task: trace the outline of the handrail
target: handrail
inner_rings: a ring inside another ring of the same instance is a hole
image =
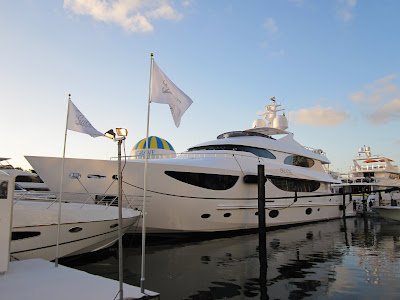
[[[222,157],[231,158],[234,156],[240,156],[248,158],[257,159],[265,159],[262,157],[258,157],[253,154],[249,153],[248,155],[244,154],[232,153],[209,153],[214,150],[205,150],[207,151],[199,151],[185,152],[179,153],[165,154],[149,155],[149,159],[186,159],[190,158],[190,159],[213,158]],[[137,159],[140,160],[145,158],[142,156],[123,156],[128,160],[135,160]],[[118,157],[110,157],[110,160],[116,160]]]
[[[118,196],[113,194],[86,193],[70,192],[63,192],[63,202],[68,203],[75,203],[82,204],[82,207],[87,204],[102,205],[108,209],[108,207],[118,205],[114,202],[118,201]],[[15,203],[25,200],[32,201],[40,201],[49,202],[49,209],[53,204],[57,204],[59,199],[59,193],[47,192],[25,191],[19,191],[16,193],[14,193],[14,199]],[[129,195],[123,194],[123,201],[127,203],[126,208],[134,209],[132,202],[139,200],[143,195]],[[82,196],[85,196],[84,200],[78,202],[74,199],[78,198],[82,198]],[[94,202],[93,199],[97,199]]]

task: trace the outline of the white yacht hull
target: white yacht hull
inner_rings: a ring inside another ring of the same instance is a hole
[[[98,250],[110,246],[118,240],[118,211],[116,207],[108,207],[100,205],[84,205],[76,203],[62,203],[59,243],[59,257],[70,256]],[[10,255],[12,260],[19,260],[35,258],[40,258],[51,261],[55,259],[58,228],[57,222],[58,218],[58,203],[54,203],[35,201],[15,201],[14,206],[11,248]],[[139,218],[139,212],[135,212],[124,208],[123,215],[123,232],[125,233]]]
[[[224,158],[213,159],[209,157],[199,158],[152,160],[148,162],[148,172],[146,214],[146,231],[150,233],[195,232],[211,232],[258,228],[258,220],[257,209],[258,205],[257,184],[244,183],[243,178],[245,174],[256,175],[259,159],[229,155]],[[340,208],[342,204],[342,197],[331,195],[328,187],[311,193],[299,193],[296,201],[294,192],[285,192],[280,190],[268,180],[265,187],[266,195],[266,226],[273,226],[287,225],[324,220],[342,217],[343,212]],[[92,199],[104,194],[111,195],[117,195],[117,182],[113,183],[113,175],[117,174],[117,162],[113,161],[82,159],[66,159],[65,163],[64,186],[63,190],[81,201],[86,201],[90,198],[86,191],[90,193]],[[224,190],[211,190],[188,184],[166,175],[164,171],[183,172],[194,171],[201,173],[239,176],[237,183],[231,188]],[[128,160],[124,166],[123,185],[124,193],[131,196],[131,202],[125,202],[124,206],[134,207],[141,210],[143,205],[144,169],[144,160]],[[52,172],[59,172],[61,164],[61,158],[37,157],[27,157],[28,161],[40,175],[53,192],[58,192],[59,182],[58,177]],[[281,168],[269,164],[267,174],[278,174],[282,172]],[[81,175],[79,179],[69,177],[73,173]],[[312,177],[313,173],[308,171],[303,177]],[[295,173],[298,168],[289,172]]]
[[[380,207],[374,207],[374,210],[381,216],[386,219],[390,221],[400,221],[400,207],[396,206],[382,206]]]

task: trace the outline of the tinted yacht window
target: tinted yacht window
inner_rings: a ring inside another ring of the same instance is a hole
[[[259,148],[240,145],[232,145],[226,144],[228,145],[210,145],[206,146],[194,147],[187,150],[190,152],[194,151],[211,150],[224,150],[237,151],[248,152],[252,153],[257,156],[272,159],[276,159],[276,157],[269,151],[265,149]]]
[[[238,180],[239,176],[223,175],[216,174],[198,173],[185,172],[169,171],[165,171],[165,174],[175,179],[189,184],[208,189],[215,190],[225,190],[229,189],[235,185]]]
[[[284,163],[288,165],[291,165],[303,167],[310,168],[314,165],[314,161],[313,159],[302,156],[296,155],[292,155],[285,158]]]
[[[284,191],[297,192],[312,192],[318,190],[320,186],[320,182],[314,181],[285,178],[275,177],[270,177],[272,178],[268,178],[271,182],[274,185],[278,188]]]

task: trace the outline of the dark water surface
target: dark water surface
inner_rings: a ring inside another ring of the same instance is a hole
[[[182,238],[168,239],[150,239],[147,243],[145,288],[161,293],[161,300],[190,299],[400,299],[400,224],[391,224],[379,218],[358,218],[348,218],[345,222],[341,219],[269,231],[267,233],[267,287],[260,289],[260,264],[258,252],[258,233],[251,234],[195,239]],[[94,274],[118,280],[118,249],[111,248],[84,257],[61,261],[62,264]],[[141,257],[140,235],[126,235],[124,239],[124,282],[140,287]]]

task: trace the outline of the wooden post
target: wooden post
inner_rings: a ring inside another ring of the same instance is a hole
[[[367,200],[365,198],[365,193],[363,190],[362,194],[362,198],[363,210],[363,214],[366,218],[367,214]]]
[[[346,218],[346,195],[343,191],[343,205],[342,203],[343,207],[343,218]]]
[[[260,285],[261,299],[268,299],[267,290],[267,261],[266,238],[266,230],[265,207],[265,182],[266,182],[264,169],[264,165],[258,165],[258,211],[259,233],[259,250],[260,272],[259,283]]]

